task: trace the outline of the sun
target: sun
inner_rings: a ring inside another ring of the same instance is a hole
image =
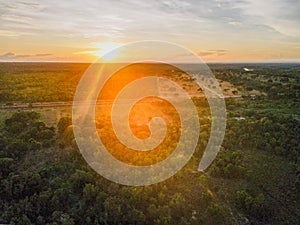
[[[121,44],[116,43],[112,42],[106,42],[104,43],[99,43],[95,44],[95,48],[99,49],[97,50],[95,50],[93,54],[96,56],[100,57],[104,60],[106,61],[110,61],[115,59],[119,56],[118,51],[116,48],[118,48]],[[113,50],[115,51],[112,51]]]

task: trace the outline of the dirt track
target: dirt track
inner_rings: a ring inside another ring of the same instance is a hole
[[[69,102],[56,102],[30,103],[15,103],[12,105],[4,104],[0,104],[0,109],[22,109],[39,108],[53,108],[71,106],[69,107],[76,106],[76,104],[80,104],[78,101],[78,103],[71,101],[67,101]],[[229,96],[224,96],[224,98],[240,98],[243,96],[239,95],[233,95]],[[105,104],[108,102],[104,101],[97,101],[96,104],[99,105]]]

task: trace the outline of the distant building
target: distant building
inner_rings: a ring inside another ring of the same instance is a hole
[[[240,121],[241,120],[245,120],[245,117],[233,117],[237,120]]]
[[[242,69],[246,72],[253,72],[254,70],[255,69],[244,68]]]

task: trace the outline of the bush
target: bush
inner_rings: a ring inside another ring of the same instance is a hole
[[[269,217],[270,219],[271,211],[271,207],[268,207],[266,204],[265,196],[261,193],[255,196],[251,195],[245,190],[241,190],[236,192],[235,197],[236,206],[241,209],[247,214],[261,221],[266,221]]]
[[[11,172],[14,164],[14,159],[10,158],[0,158],[0,178],[5,177]]]
[[[242,156],[240,153],[236,152],[222,151],[217,157],[214,162],[210,168],[210,173],[211,175],[216,177],[231,178],[239,178],[243,176],[245,172],[245,166],[243,162]]]
[[[60,119],[57,126],[58,135],[61,136],[62,136],[66,128],[70,126],[71,124],[72,126],[72,121],[71,117],[64,117],[60,118]]]

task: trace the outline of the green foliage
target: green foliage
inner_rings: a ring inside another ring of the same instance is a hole
[[[267,221],[270,217],[271,211],[271,207],[266,205],[265,196],[261,193],[255,196],[250,195],[247,191],[243,190],[236,192],[235,199],[237,207],[241,208],[245,213],[261,221]]]
[[[0,179],[4,178],[5,177],[11,172],[12,172],[12,171],[14,164],[14,159],[10,158],[0,158]]]
[[[57,131],[59,136],[62,136],[68,126],[69,127],[71,124],[72,126],[72,121],[71,117],[61,117],[58,123],[57,127]]]
[[[215,66],[213,67],[216,77],[229,82],[237,86],[241,86],[248,90],[255,89],[267,93],[269,98],[276,99],[291,99],[298,100],[300,96],[300,85],[299,74],[300,70],[298,64],[254,64],[250,65],[255,71],[251,73],[243,71],[243,67],[246,65],[236,64],[238,65],[231,65],[227,68]],[[272,81],[275,80],[276,82]]]
[[[229,222],[225,211],[223,207],[223,206],[220,205],[216,203],[211,203],[207,209],[206,213],[205,222],[207,224],[218,225],[226,224]]]
[[[12,66],[10,63],[0,63],[0,81],[1,85],[0,96],[0,102],[8,103],[13,102],[47,102],[68,101],[72,101],[76,88],[78,82],[81,76],[90,64],[84,64],[78,63],[74,64],[66,63],[51,63],[51,66],[47,63],[17,63]]]
[[[76,170],[76,172],[75,173],[71,175],[70,179],[70,183],[72,188],[74,191],[74,192],[81,193],[86,184],[91,183],[93,182],[93,178],[90,174],[85,171],[81,170]]]
[[[13,158],[21,158],[28,151],[36,150],[40,150],[42,146],[46,147],[50,147],[53,143],[53,139],[55,135],[55,131],[54,127],[48,127],[45,123],[40,121],[40,116],[37,112],[31,111],[23,111],[15,113],[9,118],[5,120],[4,125],[4,138],[2,138],[3,148],[6,155]]]
[[[239,152],[233,152],[225,151],[225,150],[220,152],[210,168],[210,172],[212,176],[218,177],[231,178],[240,178],[244,176],[245,172],[245,166],[243,160],[242,154]]]
[[[250,148],[258,149],[272,153],[289,158],[292,161],[298,161],[300,156],[299,148],[300,142],[299,136],[300,130],[300,121],[289,116],[278,116],[271,114],[265,116],[255,115],[255,117],[248,117],[244,120],[240,120],[232,119],[228,120],[227,133],[223,145],[228,149],[252,149]]]
[[[71,125],[67,127],[64,131],[62,137],[63,143],[66,145],[71,145],[73,143],[74,139],[73,126]]]
[[[299,207],[297,203],[299,186],[299,111],[299,87],[298,68],[262,69],[257,65],[257,74],[242,73],[238,65],[231,65],[227,71],[223,64],[220,70],[215,66],[218,76],[239,86],[238,91],[260,90],[268,94],[251,100],[246,93],[241,99],[226,99],[228,114],[226,136],[223,144],[224,148],[209,169],[208,173],[197,172],[198,157],[200,153],[198,149],[186,167],[169,179],[158,184],[144,187],[127,187],[113,183],[95,173],[86,163],[73,143],[73,128],[70,116],[61,118],[57,127],[58,139],[55,139],[55,129],[42,122],[38,113],[25,110],[14,114],[4,122],[0,130],[0,223],[9,224],[167,224],[298,224]],[[0,94],[1,102],[28,101],[51,101],[72,100],[79,73],[77,69],[85,66],[63,65],[58,66],[54,64],[50,69],[41,64],[34,69],[26,67],[26,73],[18,66],[12,69],[12,74],[8,73],[9,68],[0,67],[2,88]],[[210,130],[208,117],[200,117],[202,127],[198,145],[199,149],[206,146]],[[202,98],[192,98],[199,108],[206,104]],[[59,87],[53,89],[54,84]]]

